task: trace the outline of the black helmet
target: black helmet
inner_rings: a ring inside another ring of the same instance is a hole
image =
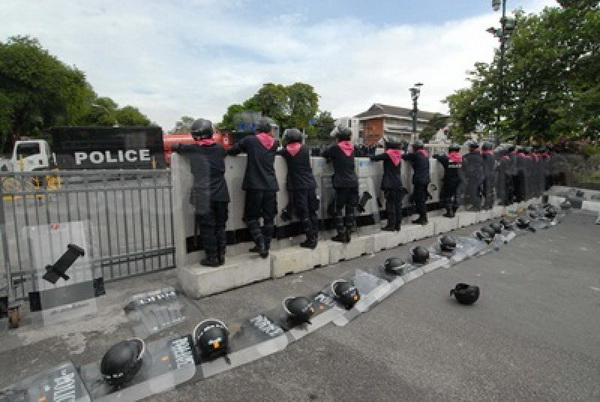
[[[486,141],[484,142],[483,142],[481,147],[483,151],[484,150],[492,150],[493,148],[493,144],[487,141]]]
[[[513,227],[514,225],[514,221],[510,220],[506,218],[502,218],[500,221],[500,223],[505,229],[509,229]]]
[[[571,209],[572,205],[571,204],[568,200],[566,200],[560,204],[561,209],[566,210],[567,210]]]
[[[258,133],[270,133],[272,130],[271,120],[267,117],[261,117],[257,122],[255,128],[255,132]]]
[[[457,301],[462,304],[466,305],[470,305],[475,303],[478,299],[480,294],[480,290],[478,286],[470,285],[463,283],[458,283],[455,288],[450,291],[450,296],[454,295]]]
[[[537,219],[541,217],[541,213],[539,211],[535,210],[530,210],[528,214],[531,219]]]
[[[208,319],[198,323],[193,332],[194,340],[196,347],[199,352],[201,357],[207,360],[211,360],[215,358],[220,357],[227,354],[229,349],[229,331],[227,327],[222,321],[215,319]]]
[[[529,204],[527,208],[530,211],[537,211],[538,209],[538,207],[534,204]]]
[[[303,137],[303,135],[301,131],[295,128],[290,128],[292,129],[286,129],[284,132],[283,136],[283,140],[287,143],[302,143]]]
[[[192,124],[191,129],[191,133],[194,139],[207,139],[212,138],[214,133],[214,129],[211,121],[204,119],[196,119]]]
[[[503,226],[503,225],[497,222],[494,222],[489,225],[490,229],[491,227],[495,232],[497,234],[501,234]]]
[[[379,142],[381,146],[382,145],[386,148],[393,149],[397,149],[401,148],[401,142],[397,140],[398,139],[391,137],[387,136],[382,138]]]
[[[419,264],[425,264],[429,259],[429,251],[424,247],[421,246],[417,246],[410,249],[413,262]]]
[[[347,141],[351,140],[352,132],[349,128],[342,125],[340,125],[335,127],[332,131],[330,135],[340,141]]]
[[[489,225],[481,228],[480,231],[486,234],[489,238],[493,239],[497,233],[494,228],[491,227],[491,225]]]
[[[143,340],[138,338],[132,338],[120,342],[112,346],[104,355],[101,361],[100,368],[102,376],[107,383],[113,386],[120,386],[132,380],[133,378],[141,368],[143,356],[145,351],[145,344]]]
[[[456,242],[454,238],[448,235],[443,235],[439,237],[438,238],[438,243],[442,251],[450,252],[455,250],[456,246]]]
[[[467,144],[469,148],[479,148],[479,145],[476,141],[472,140],[467,143]]]
[[[385,260],[384,266],[384,270],[388,273],[394,275],[405,275],[410,269],[410,264],[399,258],[393,257]]]
[[[412,147],[415,150],[423,149],[424,147],[424,142],[422,140],[418,139],[413,142]]]
[[[346,280],[341,279],[334,281],[331,285],[331,289],[333,293],[337,299],[346,309],[350,309],[360,300],[360,296],[357,288],[350,282]]]
[[[288,315],[291,320],[295,322],[302,323],[306,322],[310,323],[310,318],[314,315],[316,311],[312,303],[308,298],[300,296],[301,297],[289,297],[283,300],[283,305],[284,309]]]
[[[519,217],[516,222],[517,226],[521,229],[525,229],[529,227],[530,223],[530,221],[528,218],[524,217]]]
[[[450,145],[448,149],[448,152],[459,152],[461,147],[460,146],[459,144],[454,143]]]
[[[551,219],[555,217],[558,213],[558,210],[553,206],[551,205],[547,207],[545,211],[545,216]]]
[[[475,231],[475,237],[478,239],[487,243],[490,243],[493,239],[493,235],[492,237],[488,231],[479,230],[481,231]]]

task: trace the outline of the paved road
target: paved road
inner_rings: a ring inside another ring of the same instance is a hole
[[[498,252],[463,262],[448,270],[438,270],[406,285],[374,309],[342,328],[330,325],[288,346],[286,350],[207,380],[152,397],[151,401],[197,400],[218,401],[297,401],[350,399],[355,401],[486,400],[524,400],[589,401],[600,400],[600,260],[600,226],[594,224],[595,214],[579,212],[569,215],[563,224],[546,231],[517,238]],[[175,281],[171,272],[115,283],[106,301],[108,305],[94,320],[57,329],[48,326],[43,335],[26,326],[11,335],[0,334],[4,341],[0,344],[0,387],[60,359],[67,350],[75,362],[81,364],[100,357],[109,345],[131,333],[126,321],[119,314],[118,301],[138,290]],[[196,301],[181,299],[189,319],[179,330],[190,330],[199,319],[218,316],[229,323],[278,304],[285,296],[310,293],[349,270],[382,263],[387,257],[407,255],[409,246],[403,247],[274,281],[267,281]],[[462,281],[480,285],[482,292],[480,301],[471,307],[460,306],[447,294],[455,284]],[[431,239],[417,243],[428,246]]]

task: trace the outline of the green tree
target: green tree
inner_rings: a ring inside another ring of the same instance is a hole
[[[96,96],[86,80],[84,73],[77,69],[66,65],[43,49],[37,40],[24,36],[10,37],[6,42],[0,42],[0,113],[0,144],[6,148],[13,138],[18,138],[23,135],[38,135],[41,129],[55,125],[68,125],[76,123],[87,111],[86,105]]]
[[[120,126],[147,126],[151,124],[150,120],[136,108],[132,106],[126,106],[116,111],[116,118]]]
[[[421,132],[419,136],[424,142],[430,141],[439,130],[447,126],[450,119],[450,117],[437,113],[432,116],[432,117],[428,122]]]
[[[239,116],[241,112],[259,112],[264,116],[268,116],[278,124],[282,130],[293,127],[301,129],[309,129],[310,121],[315,119],[315,116],[318,110],[318,96],[315,92],[313,87],[304,83],[297,83],[287,86],[271,83],[266,83],[260,88],[258,92],[241,104],[235,104],[228,107],[227,112],[223,117],[221,123],[218,125],[220,129],[227,130],[234,130],[236,116]]]
[[[315,136],[319,138],[323,138],[328,139],[331,132],[335,127],[335,120],[332,115],[330,111],[319,111],[315,117],[316,123],[309,128],[308,135],[311,136]]]
[[[597,1],[559,1],[562,7],[548,7],[538,14],[524,15],[521,11],[516,14],[516,29],[511,35],[505,52],[502,106],[500,110],[502,138],[521,142],[533,141],[540,142],[554,142],[560,137],[597,139],[600,128],[600,117],[598,111],[600,100],[600,28],[600,9]],[[499,93],[498,68],[500,59],[498,51],[491,65],[479,63],[470,75],[471,87],[457,91],[446,99],[458,129],[464,134],[478,122],[490,128]]]
[[[176,122],[175,126],[171,131],[170,129],[169,133],[185,133],[185,132],[189,133],[191,130],[192,123],[196,120],[192,117],[188,116],[183,116],[180,120]]]

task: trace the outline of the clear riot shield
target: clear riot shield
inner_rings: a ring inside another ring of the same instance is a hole
[[[466,259],[478,256],[485,254],[488,247],[486,242],[477,239],[476,237],[459,236],[456,239],[456,246],[454,254],[449,258],[451,263],[457,263]]]
[[[177,386],[192,379],[195,375],[197,358],[191,335],[182,336],[174,335],[153,342],[147,343],[145,353],[143,354],[141,368],[130,382],[120,387],[111,386],[104,380],[100,370],[101,361],[94,362],[80,367],[80,373],[81,377],[93,401],[137,401],[155,394],[173,389]]]
[[[318,189],[320,197],[320,211],[319,218],[323,221],[325,229],[323,232],[323,240],[329,240],[334,232],[330,229],[335,229],[333,221],[335,206],[335,192],[332,186],[331,180],[332,176],[331,172],[327,171],[323,173],[320,179],[320,184]]]
[[[181,307],[178,300],[174,287],[168,287],[143,293],[130,297],[124,308],[126,314],[128,318],[133,324],[134,331],[138,337],[144,339],[153,334],[181,323],[186,319],[181,311]]]
[[[361,314],[367,311],[373,306],[377,304],[390,294],[391,287],[390,282],[365,270],[358,269],[344,278],[350,281],[359,291],[360,299],[351,309],[346,311],[341,315],[333,320],[334,324],[338,326],[344,326]]]
[[[59,402],[64,401],[83,402],[92,401],[78,372],[76,367],[70,362],[66,362],[26,379],[14,385],[0,391],[0,400],[8,402]]]
[[[551,226],[551,220],[547,218],[543,217],[538,217],[540,218],[531,219],[530,225],[529,226],[529,230],[533,232],[537,232],[548,228]]]
[[[285,349],[289,341],[284,329],[274,320],[265,313],[260,313],[245,320],[238,324],[231,324],[229,327],[232,332],[230,339],[229,353],[225,357],[221,357],[208,361],[203,361],[201,357],[195,378],[197,380],[210,377],[229,370],[281,351]]]
[[[101,268],[94,265],[90,257],[93,246],[88,242],[89,222],[79,221],[65,223],[24,227],[32,251],[31,256],[32,264],[36,271],[36,278],[34,291],[29,294],[31,311],[40,311],[44,325],[48,325],[95,313],[97,309],[96,298],[105,294]]]

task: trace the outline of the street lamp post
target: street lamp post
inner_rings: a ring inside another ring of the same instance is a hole
[[[412,88],[409,89],[413,103],[413,108],[411,113],[412,115],[412,129],[413,135],[412,142],[418,138],[417,133],[417,121],[418,103],[418,99],[420,95],[420,88],[424,84],[419,82],[415,84]]]
[[[494,143],[498,146],[501,138],[500,131],[500,116],[503,103],[504,87],[504,55],[509,33],[514,29],[514,19],[506,17],[506,4],[507,0],[492,0],[492,7],[496,12],[502,7],[502,16],[500,20],[501,25],[501,29],[489,28],[487,31],[500,39],[500,57],[498,65],[498,90],[495,125],[495,134]]]

